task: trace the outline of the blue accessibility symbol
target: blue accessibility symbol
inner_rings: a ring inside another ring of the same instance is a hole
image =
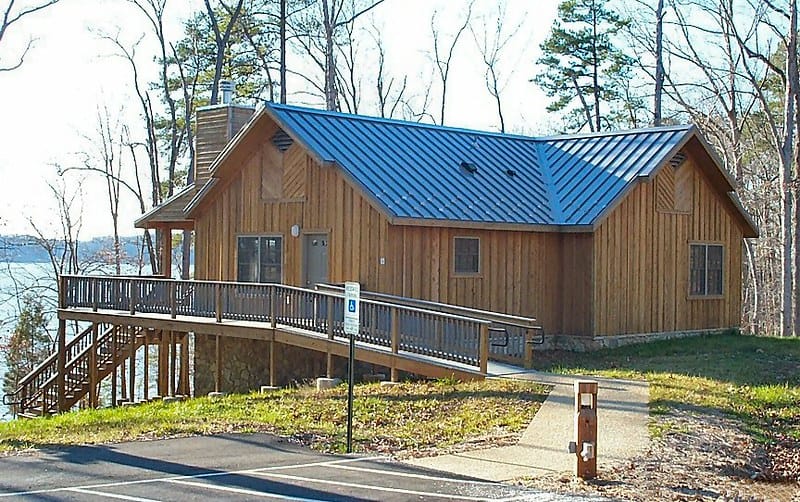
[[[351,299],[348,303],[348,312],[355,313],[356,311],[356,300]]]

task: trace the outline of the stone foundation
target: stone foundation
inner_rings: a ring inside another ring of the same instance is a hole
[[[545,335],[543,344],[534,346],[534,351],[561,350],[584,352],[635,344],[646,343],[655,341],[677,339],[696,336],[721,334],[739,330],[736,328],[726,328],[724,329],[680,331],[615,335],[594,337],[562,335]]]
[[[230,337],[223,337],[219,340],[221,345],[222,375],[220,391],[228,393],[244,393],[259,391],[261,387],[270,383],[269,366],[269,342],[265,341]],[[325,353],[279,343],[275,343],[275,386],[285,386],[291,384],[312,383],[318,377],[326,377],[327,357]],[[194,363],[194,377],[195,395],[202,396],[216,389],[214,380],[216,372],[215,355],[215,336],[196,334],[195,338]],[[356,362],[355,373],[358,379],[362,374],[380,373],[389,373],[389,369],[380,366],[362,362]],[[334,356],[333,377],[347,379],[347,359]]]

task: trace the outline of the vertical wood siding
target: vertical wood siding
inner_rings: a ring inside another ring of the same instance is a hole
[[[662,211],[663,201],[659,188],[674,181],[661,179],[672,175],[669,165],[651,182],[641,184],[632,190],[594,233],[594,326],[596,335],[674,331],[738,326],[740,322],[741,286],[742,232],[731,213],[732,208],[723,202],[708,180],[690,157],[680,169],[681,181],[678,186],[690,187],[692,196],[677,194],[682,201],[690,200],[695,203],[689,213]],[[689,243],[694,241],[719,243],[724,246],[723,297],[714,299],[690,299],[688,293],[689,261]]]
[[[386,240],[388,221],[378,212],[333,168],[320,166],[296,144],[281,155],[270,142],[266,142],[245,160],[242,169],[233,176],[219,196],[206,207],[196,220],[196,278],[212,280],[236,280],[236,236],[250,234],[283,235],[284,283],[302,286],[302,238],[291,237],[291,227],[297,223],[305,233],[329,233],[329,277],[332,282],[359,280],[365,289],[391,290],[390,261],[387,256]],[[273,189],[262,189],[262,183],[280,179],[279,199]],[[379,265],[381,255],[387,265]]]
[[[397,253],[392,269],[395,277],[393,294],[514,314],[536,317],[549,333],[589,334],[591,314],[591,236],[586,234],[563,234],[494,230],[474,230],[433,227],[391,226],[389,230],[389,247]],[[455,237],[476,237],[480,239],[480,273],[475,275],[457,275],[453,269],[453,241]],[[568,298],[565,304],[566,285],[570,284]]]

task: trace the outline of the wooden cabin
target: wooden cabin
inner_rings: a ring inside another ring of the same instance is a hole
[[[677,126],[592,134],[537,138],[420,124],[268,103],[256,110],[229,104],[198,110],[196,183],[138,220],[136,226],[166,230],[189,228],[195,231],[195,279],[279,283],[298,286],[358,281],[364,290],[538,318],[550,342],[574,348],[622,335],[678,333],[737,328],[741,321],[742,239],[757,236],[756,227],[739,202],[732,182],[695,126]],[[230,371],[256,383],[263,358],[256,341],[230,339],[225,350],[238,352],[240,364]],[[196,365],[202,367],[212,346],[197,338]]]

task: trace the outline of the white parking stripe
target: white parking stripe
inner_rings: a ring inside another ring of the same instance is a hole
[[[192,475],[143,479],[124,482],[120,482],[86,485],[71,486],[37,490],[7,493],[0,493],[0,498],[19,496],[24,496],[80,489],[92,489],[123,486],[163,482],[173,480],[210,478],[219,476],[252,474],[267,471],[311,467],[379,459],[386,457],[356,457],[320,462],[311,462],[303,464],[292,464],[284,466],[279,466],[233,471],[218,471]]]
[[[387,459],[389,457],[383,457],[378,456],[374,457],[354,457],[328,461],[315,462],[303,464],[293,464],[281,466],[274,466],[263,468],[252,469],[247,472],[264,472],[278,470],[297,469],[311,467],[323,467],[333,465],[366,461],[379,461]]]
[[[462,480],[445,477],[419,474],[398,472],[387,470],[368,468],[340,465],[331,465],[331,467],[338,469],[386,475],[398,477],[402,477],[436,481],[460,483],[467,483],[477,485],[486,485],[497,486],[497,483],[488,481],[470,480]]]
[[[108,498],[132,501],[133,502],[160,502],[160,501],[153,499],[132,496],[89,490],[81,488],[72,488],[65,490],[67,491],[91,495]]]
[[[458,500],[479,501],[486,501],[485,497],[474,498],[474,497],[427,492],[394,488],[337,481],[312,478],[267,472],[255,472],[254,474],[265,477],[307,482],[314,484],[323,484],[376,491],[389,492],[410,495],[435,497]]]
[[[165,482],[201,488],[245,495],[258,496],[258,497],[303,502],[328,502],[323,500],[298,497],[264,492],[207,483],[201,483],[176,479],[165,480]]]

